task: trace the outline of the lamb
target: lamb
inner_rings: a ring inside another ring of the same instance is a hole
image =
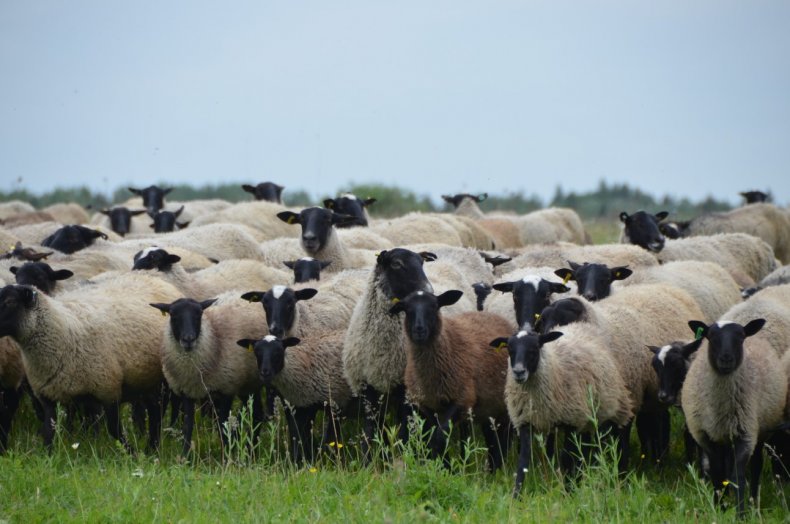
[[[249,184],[244,184],[241,186],[244,191],[252,194],[257,201],[267,201],[279,204],[282,204],[282,198],[281,198],[284,187],[275,183],[266,181],[258,184],[254,186]]]
[[[406,394],[435,428],[430,445],[434,457],[446,451],[446,441],[450,423],[470,422],[470,415],[480,422],[487,446],[490,469],[494,472],[502,465],[502,450],[506,448],[508,428],[507,411],[502,393],[505,385],[506,354],[491,351],[487,345],[495,336],[510,329],[510,322],[497,315],[476,311],[445,318],[440,309],[459,301],[463,291],[449,290],[437,296],[432,293],[420,290],[411,293],[389,309],[390,314],[405,313],[404,324],[407,363],[405,373]],[[449,461],[445,455],[445,464],[449,466]]]
[[[227,446],[227,435],[222,426],[227,421],[233,399],[238,397],[245,401],[251,395],[253,399],[253,422],[260,423],[263,419],[263,408],[260,395],[262,385],[253,353],[238,350],[235,341],[244,336],[261,337],[267,333],[260,313],[253,313],[244,301],[238,298],[238,292],[232,291],[213,299],[200,302],[187,298],[181,298],[170,303],[149,303],[165,315],[170,315],[170,321],[163,328],[164,335],[161,343],[163,372],[169,386],[182,400],[182,408],[184,412],[183,454],[187,455],[191,447],[194,418],[195,401],[207,398],[212,402],[217,414],[217,420],[223,444]]]
[[[689,326],[708,340],[707,350],[698,356],[691,365],[682,388],[682,405],[688,428],[694,439],[706,454],[710,465],[709,475],[720,501],[720,491],[731,482],[735,484],[738,512],[741,517],[745,512],[746,464],[751,458],[751,496],[757,500],[762,462],[762,446],[769,434],[782,420],[787,397],[788,379],[782,369],[775,351],[768,345],[752,337],[764,326],[766,320],[757,318],[745,324],[723,321],[708,325],[699,321],[690,321]]]
[[[50,265],[44,262],[28,262],[19,267],[15,266],[10,267],[10,271],[15,277],[16,283],[22,285],[27,285],[35,287],[48,295],[52,295],[59,291],[56,287],[59,281],[67,279],[73,276],[73,272],[66,269],[54,271]]]
[[[159,404],[150,397],[159,395],[163,377],[159,350],[161,343],[160,330],[165,322],[145,304],[149,301],[172,301],[180,295],[176,288],[156,278],[132,274],[122,276],[98,286],[91,286],[50,297],[29,286],[9,285],[0,290],[0,336],[10,336],[19,344],[29,384],[44,408],[44,443],[51,450],[54,434],[55,403],[68,401],[78,397],[91,397],[104,406],[110,435],[125,444],[118,412],[118,402],[145,397],[149,411],[149,447],[156,448],[159,436]]]
[[[767,275],[754,286],[742,290],[742,297],[747,298],[753,295],[759,291],[767,287],[781,285],[790,283],[790,265],[785,265],[776,269]]]
[[[338,225],[336,227],[345,228],[359,226],[367,227],[370,219],[366,208],[376,202],[376,198],[368,198],[363,200],[351,193],[345,193],[336,198],[328,198],[323,201],[324,207],[338,214],[353,217],[354,221],[348,221]]]
[[[400,438],[405,439],[408,434],[407,420],[410,410],[405,401],[404,374],[406,365],[403,330],[399,319],[388,314],[394,298],[400,300],[414,290],[433,291],[423,269],[423,260],[434,260],[433,254],[420,254],[400,248],[378,253],[374,268],[369,277],[366,287],[354,309],[344,341],[343,352],[343,362],[344,374],[354,394],[362,396],[366,406],[366,412],[361,443],[364,459],[369,460],[369,447],[375,431],[383,426],[386,413],[382,406],[393,406],[397,412],[397,420],[400,426]],[[388,401],[382,405],[383,396],[388,397]]]
[[[18,345],[9,336],[0,337],[0,455],[4,453],[8,446],[8,439],[11,431],[13,419],[17,410],[22,394],[22,385],[25,375],[22,359]]]
[[[365,250],[356,250],[347,248],[339,239],[334,225],[350,221],[351,218],[339,215],[327,209],[314,207],[304,209],[299,213],[284,211],[277,214],[279,219],[289,224],[300,224],[302,232],[300,241],[302,247],[308,256],[331,262],[328,270],[332,272],[338,272],[344,269],[369,267],[373,263],[374,257],[373,253]]]
[[[191,222],[192,227],[223,223],[228,224],[239,224],[244,225],[255,230],[258,242],[283,237],[296,237],[296,232],[276,218],[276,214],[287,209],[280,204],[266,201],[253,201],[236,203],[218,211],[194,217]]]
[[[589,326],[576,324],[567,326],[563,331],[569,336],[565,339],[562,332],[552,332],[541,335],[523,330],[512,336],[493,338],[489,345],[500,350],[506,347],[509,358],[509,367],[505,387],[505,400],[509,417],[519,434],[520,448],[513,495],[517,496],[521,490],[525,475],[530,465],[532,432],[536,431],[546,434],[558,427],[569,427],[574,432],[589,433],[595,428],[594,421],[600,431],[625,427],[630,424],[633,408],[629,392],[621,377],[613,355],[603,349],[596,337],[588,338]],[[570,434],[566,434],[566,459],[570,441]],[[565,469],[569,469],[570,461],[564,460]]]
[[[726,233],[709,236],[685,238],[667,241],[662,251],[655,256],[661,264],[677,260],[695,260],[715,262],[719,264],[727,270],[741,287],[750,287],[774,270],[777,266],[773,251],[770,246],[760,239],[743,233]]]
[[[683,234],[687,236],[713,235],[723,233],[746,233],[762,239],[771,247],[779,260],[784,264],[790,263],[790,217],[781,209],[772,204],[766,203],[756,203],[726,212],[703,215],[691,220]]]
[[[344,377],[341,357],[345,330],[335,330],[304,340],[292,337],[281,339],[269,334],[261,339],[242,339],[237,341],[238,345],[254,352],[258,373],[266,387],[274,387],[286,402],[292,457],[298,464],[306,454],[309,462],[313,461],[313,447],[305,442],[311,433],[311,427],[318,411],[322,410],[325,414],[324,421],[325,426],[323,442],[328,445],[335,445],[341,441],[338,430],[340,414],[350,401],[351,391]]]
[[[151,270],[180,289],[186,295],[200,301],[232,289],[240,289],[248,286],[267,288],[287,279],[287,272],[271,268],[256,261],[240,259],[225,260],[209,267],[192,273],[187,273],[180,263],[180,257],[164,249],[155,246],[135,254],[133,269],[142,271]]]
[[[739,287],[730,274],[717,263],[692,260],[667,262],[658,266],[642,268],[635,271],[631,277],[615,284],[615,289],[648,283],[666,283],[685,290],[694,298],[703,314],[703,319],[707,322],[713,322],[718,319],[733,305],[740,302]]]

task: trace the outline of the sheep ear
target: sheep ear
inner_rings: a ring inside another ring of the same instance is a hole
[[[507,348],[508,344],[508,338],[506,337],[498,337],[490,342],[489,345],[494,348],[497,349],[503,349]]]
[[[625,266],[611,268],[611,272],[613,280],[622,280],[630,276],[633,272]]]
[[[204,310],[211,306],[212,305],[217,301],[217,297],[212,299],[205,300],[201,302],[200,301],[201,308]]]
[[[437,255],[431,252],[425,251],[421,251],[423,252],[419,252],[419,254],[425,262],[430,262],[434,261],[438,258]]]
[[[661,221],[667,218],[669,214],[667,211],[663,211],[658,213],[654,216],[659,220],[657,221]]]
[[[569,267],[574,271],[578,270],[581,266],[580,264],[568,260]]]
[[[290,269],[295,269],[295,267],[296,261],[283,261],[283,264]]]
[[[349,215],[333,212],[332,217],[332,225],[342,225],[353,224],[357,219],[356,217]]]
[[[760,318],[751,321],[744,326],[744,332],[747,338],[748,337],[752,336],[761,330],[766,323],[765,319]]]
[[[253,291],[242,294],[240,298],[246,300],[250,302],[261,302],[263,295],[266,293],[262,291]]]
[[[329,261],[321,261],[320,263],[320,267],[321,269],[325,269],[327,267],[333,262]]]
[[[302,341],[298,338],[294,337],[287,337],[289,338],[282,339],[282,344],[284,348],[291,347],[299,344]]]
[[[688,325],[694,334],[696,339],[700,339],[704,338],[707,334],[708,330],[708,326],[703,322],[695,320],[688,321]]]
[[[149,305],[157,309],[161,312],[163,316],[165,316],[169,313],[170,309],[170,304],[162,303],[150,303]]]
[[[257,341],[258,340],[252,339],[241,339],[236,341],[237,345],[251,352],[253,348]]]
[[[143,209],[145,210],[140,210],[130,211],[130,215],[133,216],[137,216],[147,212],[147,210]]]
[[[165,264],[167,265],[171,265],[177,263],[181,260],[180,256],[172,254],[168,254],[165,258]]]
[[[554,274],[563,279],[563,282],[566,282],[570,280],[575,280],[574,276],[574,272],[570,269],[566,268],[561,268],[554,271]]]
[[[463,291],[457,290],[450,290],[443,293],[437,297],[438,304],[439,308],[444,307],[455,304],[460,299],[463,294]]]
[[[299,214],[291,211],[284,211],[277,213],[277,217],[281,220],[289,224],[295,224],[300,223],[300,219]]]
[[[681,352],[684,359],[688,360],[691,355],[698,350],[702,342],[703,338],[698,338],[690,343],[683,346]]]
[[[512,258],[500,255],[493,256],[481,251],[479,251],[480,256],[483,258],[486,263],[492,264],[492,266],[496,267],[512,260]]]
[[[155,224],[149,224],[149,228],[154,229],[155,229],[156,225],[155,227]]]
[[[51,277],[55,280],[64,280],[69,278],[73,276],[74,273],[71,271],[66,269],[62,269],[64,270],[53,271],[51,275]]]
[[[441,197],[446,203],[453,204],[453,199],[451,196],[447,195],[441,195]]]
[[[165,195],[169,194],[174,188],[171,187],[171,188],[164,189],[162,190],[162,194]]]
[[[404,301],[397,301],[399,302],[395,302],[393,306],[389,308],[389,314],[391,315],[395,315],[405,311]]]
[[[14,266],[13,266],[9,268],[9,270],[12,274],[16,275],[19,269],[18,267]]]
[[[493,289],[500,291],[504,293],[513,292],[514,282],[504,282],[500,283],[496,283],[492,285]]]
[[[549,290],[553,293],[564,293],[570,291],[570,287],[563,285],[565,284],[549,282]]]
[[[175,217],[178,218],[184,210],[185,206],[183,204],[178,210],[174,212]]]
[[[318,290],[311,288],[306,288],[295,291],[294,295],[295,295],[297,301],[308,300],[314,297],[318,292]]]
[[[475,200],[479,203],[482,202],[488,198],[488,194],[486,193],[482,193],[477,196]]]
[[[629,215],[625,212],[621,212],[619,216],[620,221],[625,223],[629,217]]]
[[[131,192],[136,195],[141,195],[141,190],[130,187],[126,188]]]
[[[242,184],[241,188],[242,186],[243,191],[250,193],[254,193],[255,189],[254,186],[247,184]]]
[[[563,332],[553,331],[548,333],[539,335],[538,339],[541,346],[547,343],[555,340],[563,336]]]
[[[377,202],[377,199],[375,198],[368,198],[362,201],[362,205],[363,207],[367,207]]]
[[[646,345],[646,348],[650,350],[654,355],[656,355],[660,352],[661,348],[656,346],[648,345]]]
[[[377,265],[385,263],[386,259],[387,259],[388,251],[386,250],[382,250],[376,254],[377,260]]]
[[[330,198],[326,198],[323,202],[324,207],[328,209],[334,209],[335,204],[335,200]]]
[[[109,216],[110,214],[110,210],[106,208],[104,208],[99,210],[100,213]]]
[[[176,223],[180,229],[184,229],[188,227],[191,222],[192,221],[189,221],[185,222],[176,222]]]

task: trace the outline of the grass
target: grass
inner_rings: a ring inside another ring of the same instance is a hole
[[[178,432],[166,429],[159,454],[128,454],[108,438],[103,426],[97,433],[91,429],[67,430],[61,417],[52,454],[45,453],[29,406],[19,416],[8,455],[0,458],[0,521],[15,522],[67,521],[113,522],[180,521],[193,522],[242,521],[315,521],[328,518],[331,522],[497,521],[652,522],[718,522],[734,520],[734,511],[720,512],[714,506],[709,484],[680,463],[680,449],[674,449],[671,459],[661,468],[638,466],[624,478],[617,474],[613,447],[602,444],[594,449],[598,458],[589,462],[577,484],[569,490],[544,454],[539,453],[526,479],[523,497],[516,501],[511,497],[516,453],[512,449],[505,469],[494,475],[485,472],[485,454],[478,435],[465,458],[455,449],[450,451],[453,461],[452,471],[446,471],[439,461],[428,461],[426,448],[417,441],[391,447],[392,461],[376,460],[367,467],[357,461],[355,439],[349,435],[342,450],[323,454],[314,464],[296,468],[284,452],[287,434],[281,416],[266,424],[260,441],[252,455],[246,445],[231,446],[223,458],[219,438],[205,417],[196,424],[195,454],[189,463],[179,457]],[[752,508],[749,517],[756,521],[779,521],[788,519],[786,488],[772,481],[766,467],[760,511]],[[124,422],[136,449],[142,449],[144,443],[136,441],[127,410]],[[243,441],[247,416],[236,414]]]

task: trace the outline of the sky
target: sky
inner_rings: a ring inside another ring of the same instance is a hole
[[[657,196],[669,195],[699,200],[709,195],[737,204],[739,190],[770,190],[778,203],[790,203],[790,4],[786,0],[544,1],[268,1],[165,1],[3,0],[0,4],[0,190],[23,188],[37,192],[84,185],[102,191],[161,182],[203,184],[274,181],[294,190],[303,189],[316,196],[338,192],[354,182],[395,185],[437,198],[445,192],[533,193],[548,201],[559,184],[566,191],[593,191],[600,181],[627,183]]]

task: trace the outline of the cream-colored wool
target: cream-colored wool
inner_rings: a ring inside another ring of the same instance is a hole
[[[0,202],[0,221],[11,216],[23,213],[36,212],[35,208],[29,203],[17,200],[11,200],[13,201]]]
[[[330,273],[336,273],[347,269],[368,268],[374,266],[376,259],[375,252],[364,249],[352,249],[346,246],[339,236],[336,227],[331,227],[329,235],[323,248],[315,253],[307,254],[302,247],[299,239],[276,239],[262,243],[261,248],[264,262],[268,265],[278,268],[282,267],[285,260],[294,260],[304,256],[309,256],[325,262],[332,262],[323,272]],[[349,233],[344,233],[344,239],[358,231],[365,236],[368,232],[363,228],[351,228]]]
[[[299,229],[292,226],[282,221],[277,217],[278,213],[289,209],[281,204],[265,201],[250,201],[233,204],[219,211],[208,213],[194,218],[189,228],[221,223],[232,224],[241,224],[252,228],[258,231],[259,242],[265,240],[269,240],[281,237],[299,237]],[[188,206],[189,202],[184,204]]]
[[[547,243],[559,241],[571,242],[577,244],[584,244],[587,239],[581,218],[574,210],[566,208],[547,208],[518,216],[516,221],[521,231],[521,240],[524,245]]]
[[[592,431],[592,415],[599,424],[610,421],[620,426],[626,425],[633,415],[633,408],[630,394],[621,377],[613,355],[601,346],[606,337],[588,325],[577,323],[558,328],[565,335],[542,347],[537,370],[522,384],[516,383],[508,365],[505,395],[509,417],[515,427],[530,425],[537,431],[545,433],[558,426],[569,426],[579,431]],[[592,414],[593,406],[598,409]]]
[[[338,237],[343,245],[350,249],[360,249],[378,251],[390,249],[396,246],[389,240],[366,227],[353,227],[351,228],[342,228],[337,230]],[[299,257],[304,256],[303,251],[300,251]],[[285,260],[294,260],[292,259],[282,259]]]
[[[520,254],[516,256],[509,262],[495,268],[495,273],[503,274],[520,267],[551,267],[555,268],[566,267],[569,260],[580,264],[585,262],[605,264],[611,267],[626,266],[633,270],[639,267],[656,266],[658,262],[653,255],[638,246],[627,244],[576,245],[565,242],[528,246],[519,250]]]
[[[463,245],[459,235],[453,226],[441,218],[428,214],[423,214],[416,211],[397,218],[375,221],[370,225],[371,230],[388,239],[396,246],[400,247],[405,245],[423,243],[438,243],[458,247]]]
[[[237,346],[236,341],[243,338],[260,338],[267,334],[264,313],[258,308],[252,308],[248,302],[239,298],[241,293],[236,290],[219,296],[217,302],[203,311],[200,333],[192,350],[187,351],[174,339],[169,320],[163,328],[162,351],[162,367],[166,380],[175,393],[193,399],[205,398],[210,393],[219,393],[229,396],[245,396],[260,390],[261,386],[256,359],[253,353]]]
[[[17,343],[10,337],[0,337],[0,386],[4,389],[18,389],[21,385],[25,375],[20,349]]]
[[[790,284],[769,287],[746,300],[735,305],[721,316],[720,321],[732,321],[743,325],[756,318],[762,318],[766,320],[764,327],[750,339],[764,340],[774,349],[778,356],[782,356],[790,346]]]
[[[53,204],[42,209],[42,211],[46,212],[52,215],[56,221],[62,224],[88,224],[90,217],[86,210],[80,205],[71,201],[70,203],[59,203]]]
[[[513,221],[511,217],[503,217],[489,216],[478,220],[477,224],[491,236],[495,249],[501,250],[505,249],[518,248],[524,246],[521,236],[521,232],[517,224]]]

